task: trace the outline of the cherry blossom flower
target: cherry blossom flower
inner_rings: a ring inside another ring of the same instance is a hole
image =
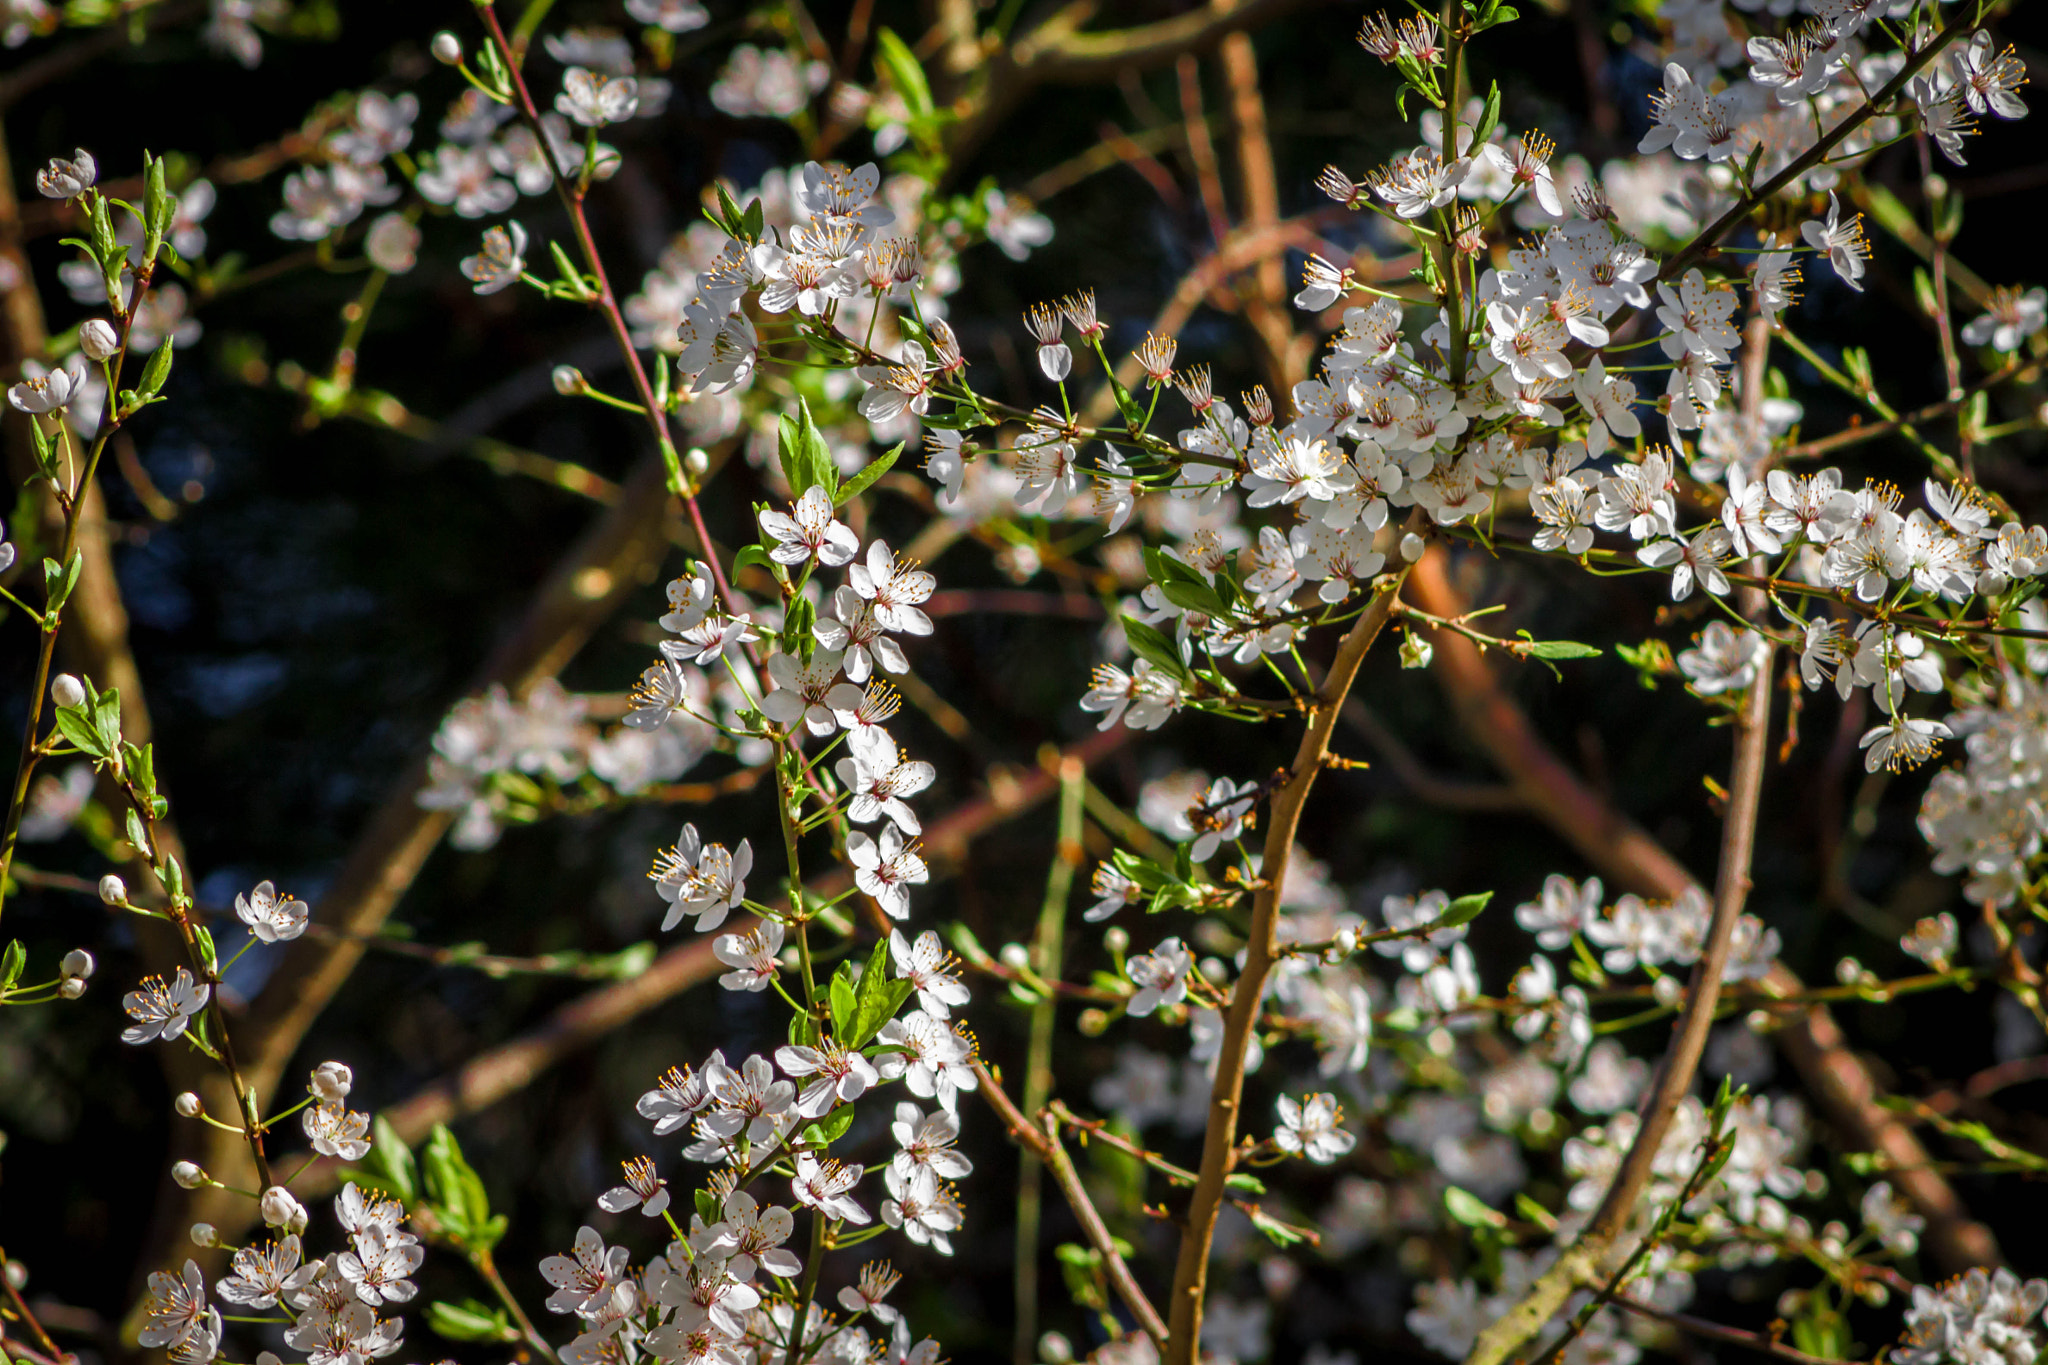
[[[859,551],[859,541],[851,530],[836,519],[831,498],[822,486],[814,485],[805,490],[792,509],[793,515],[770,510],[759,513],[760,526],[776,542],[768,554],[776,562],[796,567],[814,560],[828,567],[846,565]]]
[[[815,1120],[823,1117],[839,1104],[855,1102],[879,1077],[874,1065],[858,1052],[848,1050],[828,1038],[817,1047],[786,1045],[777,1050],[776,1061],[786,1075],[799,1078],[814,1077],[799,1093],[795,1111],[803,1117]]]
[[[677,844],[659,854],[649,875],[663,899],[672,903],[662,925],[663,932],[673,929],[687,914],[696,916],[695,930],[703,933],[717,927],[744,898],[744,880],[752,868],[753,856],[749,840],[742,840],[736,852],[730,852],[721,844],[704,844],[692,824],[685,824]]]
[[[925,930],[913,943],[898,930],[892,930],[890,940],[891,960],[895,976],[911,982],[916,991],[920,1007],[938,1019],[947,1019],[951,1007],[964,1006],[970,998],[969,990],[953,971],[959,962],[945,949],[937,931]]]
[[[2007,354],[2016,351],[2025,340],[2041,330],[2048,317],[2048,290],[2037,286],[2022,293],[2013,287],[2001,286],[1994,289],[1985,305],[1987,311],[1964,326],[1960,334],[1966,345],[1987,346]]]
[[[634,118],[640,103],[639,83],[631,76],[617,75],[570,66],[564,75],[564,87],[555,100],[555,110],[583,127],[596,128]]]
[[[556,1289],[545,1305],[553,1312],[586,1314],[604,1303],[625,1278],[631,1251],[625,1247],[607,1247],[596,1230],[587,1226],[579,1228],[569,1256],[550,1256],[539,1262],[541,1276]]]
[[[816,1208],[832,1219],[859,1224],[871,1223],[873,1217],[850,1196],[866,1169],[859,1164],[846,1164],[806,1152],[796,1157],[796,1172],[792,1180],[793,1195],[800,1204]]]
[[[304,933],[310,914],[310,906],[288,896],[280,896],[270,880],[258,883],[247,895],[238,894],[235,903],[236,915],[251,931],[257,940],[267,943],[293,940]]]
[[[736,1189],[724,1197],[719,1221],[692,1231],[690,1244],[699,1254],[726,1259],[726,1272],[740,1281],[751,1281],[760,1269],[772,1275],[792,1279],[801,1273],[802,1261],[783,1246],[794,1230],[796,1220],[788,1209],[777,1205],[761,1206],[752,1194]]]
[[[784,936],[783,926],[778,921],[765,920],[745,934],[729,933],[714,939],[713,954],[722,963],[734,969],[719,978],[724,989],[751,992],[761,992],[774,982],[779,974],[778,960]]]
[[[862,831],[851,831],[847,837],[847,855],[855,869],[855,880],[860,889],[872,897],[893,918],[902,919],[908,916],[910,886],[925,883],[930,875],[914,844],[907,843],[895,822],[882,826],[879,843]]]
[[[1862,292],[1861,280],[1866,270],[1869,252],[1862,225],[1862,214],[1857,214],[1845,224],[1840,221],[1840,206],[1832,190],[1829,195],[1829,211],[1825,221],[1810,220],[1801,225],[1802,237],[1812,250],[1826,254],[1838,277],[1851,288]]]
[[[1356,1137],[1342,1127],[1342,1109],[1333,1094],[1317,1093],[1298,1103],[1285,1095],[1278,1097],[1277,1104],[1281,1125],[1272,1139],[1281,1150],[1293,1155],[1304,1156],[1314,1164],[1328,1165],[1355,1147]]]
[[[122,1040],[133,1045],[158,1040],[169,1042],[181,1036],[209,1000],[211,985],[195,982],[190,972],[180,965],[168,985],[161,977],[146,977],[136,990],[125,995],[123,1001],[125,1011],[138,1022],[122,1031]]]
[[[646,1217],[658,1217],[669,1207],[670,1195],[666,1182],[657,1176],[651,1159],[643,1156],[622,1163],[624,1183],[607,1191],[598,1201],[600,1207],[611,1213],[619,1213],[637,1207]]]
[[[1949,50],[1948,61],[1954,78],[1972,112],[1981,116],[1988,114],[2009,120],[2023,118],[2028,110],[2015,91],[2027,80],[2027,67],[2010,46],[1996,52],[1989,31],[1979,30],[1973,34],[1967,45]]]
[[[514,219],[501,226],[492,227],[483,234],[481,249],[478,254],[464,258],[460,263],[461,272],[470,279],[477,294],[486,296],[500,291],[519,281],[524,269],[523,254],[528,241],[525,229]]]
[[[881,1205],[882,1219],[887,1225],[901,1229],[913,1244],[928,1245],[941,1254],[952,1255],[952,1249],[948,1234],[958,1229],[965,1220],[959,1203],[931,1169],[916,1169],[906,1176],[892,1165],[885,1173],[885,1184],[892,1196]]]
[[[1186,977],[1192,965],[1192,956],[1178,937],[1165,939],[1152,953],[1132,956],[1126,963],[1126,975],[1138,988],[1126,1004],[1127,1012],[1134,1017],[1145,1017],[1162,1005],[1177,1005],[1187,998]]]

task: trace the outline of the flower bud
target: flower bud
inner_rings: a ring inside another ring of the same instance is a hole
[[[1030,965],[1029,952],[1022,944],[1012,942],[1004,945],[999,955],[1001,962],[1011,970],[1020,971],[1028,970]]]
[[[336,1060],[323,1063],[313,1071],[309,1091],[323,1102],[339,1102],[348,1096],[352,1087],[352,1070],[346,1065]]]
[[[190,1231],[190,1238],[195,1247],[210,1248],[218,1245],[218,1232],[212,1224],[201,1222],[192,1224]]]
[[[97,362],[109,359],[119,350],[119,338],[113,326],[107,320],[95,318],[87,321],[81,325],[79,333],[80,350],[91,360]]]
[[[431,52],[436,60],[446,65],[458,65],[463,59],[463,48],[460,40],[454,33],[445,30],[436,34],[431,43]]]
[[[587,390],[588,382],[583,374],[576,367],[568,365],[557,365],[552,372],[552,383],[557,393],[566,396],[576,396]]]
[[[1039,1339],[1039,1358],[1048,1365],[1070,1365],[1074,1358],[1073,1346],[1065,1336],[1057,1332],[1047,1332]]]
[[[307,1227],[308,1216],[304,1207],[290,1192],[281,1186],[273,1185],[264,1191],[260,1200],[260,1211],[266,1225],[293,1233],[301,1232]]]
[[[107,905],[119,907],[127,905],[127,890],[123,881],[119,876],[111,873],[102,877],[99,884],[99,893],[101,898]]]
[[[200,1096],[194,1092],[186,1091],[178,1095],[174,1101],[174,1111],[182,1117],[191,1118],[199,1116],[203,1111],[203,1103]]]
[[[685,469],[693,479],[701,479],[709,470],[709,457],[701,447],[691,447],[684,455],[683,463]]]
[[[1111,953],[1121,955],[1129,949],[1129,933],[1119,926],[1113,926],[1104,933],[1104,944]]]
[[[0,1274],[4,1274],[7,1285],[17,1291],[25,1288],[28,1282],[28,1273],[26,1265],[18,1260],[8,1259],[0,1269]]]
[[[208,1177],[201,1167],[191,1161],[180,1161],[172,1167],[171,1174],[175,1183],[186,1189],[194,1189],[208,1183]]]
[[[60,975],[66,979],[84,980],[90,977],[96,969],[96,962],[90,951],[81,948],[71,950],[62,959],[60,965]]]
[[[1667,974],[1657,978],[1653,984],[1652,993],[1657,1003],[1666,1007],[1674,1006],[1682,995],[1684,987],[1677,977]]]
[[[64,999],[73,1000],[80,998],[86,991],[86,982],[82,979],[72,978],[61,981],[58,988],[59,996]]]
[[[57,676],[51,683],[50,694],[54,703],[61,707],[73,707],[82,704],[86,698],[82,683],[76,676],[65,673]]]
[[[1425,551],[1425,543],[1420,533],[1410,532],[1402,537],[1399,547],[1400,554],[1403,560],[1411,563],[1419,560]]]

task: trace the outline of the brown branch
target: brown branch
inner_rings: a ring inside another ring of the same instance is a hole
[[[1246,227],[1259,231],[1280,223],[1280,204],[1274,158],[1255,51],[1250,36],[1241,31],[1228,34],[1218,48],[1231,98],[1231,120],[1236,133],[1235,152]],[[1268,378],[1276,393],[1289,392],[1313,352],[1313,338],[1297,333],[1287,291],[1282,251],[1276,245],[1257,260],[1251,289],[1245,301],[1245,314],[1260,342]]]
[[[1599,1277],[1613,1275],[1622,1256],[1641,1251],[1629,1238],[1655,1163],[1682,1099],[1688,1094],[1714,1018],[1735,927],[1747,898],[1764,769],[1767,763],[1773,674],[1767,653],[1746,696],[1739,721],[1712,913],[1706,942],[1695,966],[1670,1042],[1641,1108],[1635,1138],[1587,1226],[1558,1260],[1509,1310],[1481,1332],[1466,1365],[1497,1365],[1542,1330],[1575,1291]]]
[[[1302,810],[1325,761],[1341,708],[1370,649],[1390,617],[1408,570],[1378,584],[1378,593],[1345,636],[1314,699],[1309,720],[1292,765],[1271,800],[1258,888],[1254,895],[1245,962],[1230,995],[1212,1088],[1197,1184],[1186,1215],[1168,1310],[1169,1328],[1165,1365],[1194,1365],[1199,1341],[1214,1231],[1234,1158],[1247,1051],[1254,1032],[1267,977],[1278,958],[1279,888],[1284,883]]]
[[[1696,886],[1692,875],[1657,842],[1592,789],[1547,746],[1471,642],[1447,634],[1437,640],[1431,673],[1449,696],[1464,727],[1540,819],[1546,822],[1611,883],[1670,900]],[[1912,1132],[1876,1102],[1878,1089],[1868,1069],[1850,1048],[1825,1004],[1777,1010],[1783,1022],[1776,1038],[1823,1114],[1841,1133],[1850,1149],[1882,1153],[1894,1169],[1893,1182],[1928,1222],[1923,1242],[1932,1260],[1951,1274],[1978,1264],[2000,1264],[2003,1258],[1988,1228],[1972,1220],[1960,1197],[1931,1166],[1931,1158]],[[1409,582],[1419,602],[1438,615],[1454,617],[1470,609],[1438,563],[1427,557]],[[1776,996],[1796,996],[1806,989],[1791,969],[1775,963],[1764,985]]]
[[[1159,1351],[1167,1350],[1169,1330],[1134,1278],[1058,1138],[1056,1117],[1042,1111],[1036,1123],[1026,1117],[1002,1089],[997,1078],[978,1058],[974,1062],[980,1094],[1005,1122],[1012,1137],[1049,1167],[1092,1246],[1102,1258],[1108,1279]]]
[[[1841,1361],[1809,1355],[1760,1334],[1723,1326],[1683,1314],[1666,1312],[1640,1303],[1623,1294],[1608,1299],[1610,1305],[1665,1324],[1688,1334],[1768,1355],[1798,1365],[1844,1365]]]

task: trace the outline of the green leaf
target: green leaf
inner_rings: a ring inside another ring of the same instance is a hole
[[[1189,676],[1188,670],[1172,640],[1153,627],[1127,615],[1122,620],[1128,642],[1138,655],[1183,681]]]
[[[1239,1172],[1226,1177],[1226,1188],[1234,1192],[1257,1196],[1263,1196],[1267,1191],[1266,1185],[1257,1178],[1246,1173]]]
[[[803,1128],[802,1137],[810,1146],[822,1148],[839,1139],[848,1130],[855,1116],[855,1107],[845,1103],[822,1119]]]
[[[121,712],[118,688],[109,688],[89,701],[93,714],[93,722],[102,740],[105,752],[111,756],[121,750]]]
[[[43,560],[46,606],[46,616],[53,616],[60,611],[74,590],[83,566],[82,552],[74,551],[69,560],[61,565],[55,560],[47,557]]]
[[[784,414],[779,421],[779,459],[793,498],[799,498],[813,486],[824,486],[829,496],[837,491],[836,470],[829,451],[812,418],[806,400],[799,398],[799,414],[795,420]]]
[[[1215,617],[1226,617],[1231,613],[1218,591],[1200,571],[1158,549],[1148,548],[1144,553],[1148,575],[1170,601],[1184,609]]]
[[[835,506],[843,505],[863,492],[891,468],[902,453],[905,445],[900,441],[895,447],[870,462],[851,478],[841,484],[834,500]]]
[[[1500,1229],[1505,1227],[1507,1220],[1505,1216],[1474,1195],[1453,1184],[1445,1188],[1442,1198],[1446,1212],[1453,1221],[1467,1227]]]
[[[94,195],[91,216],[92,251],[101,265],[103,273],[117,272],[125,261],[125,250],[120,246],[111,216],[111,204],[104,195]]]
[[[12,988],[21,975],[25,967],[27,954],[24,945],[18,940],[11,940],[4,951],[0,951],[0,994]]]
[[[830,981],[828,987],[828,1000],[834,1033],[844,1041],[852,1032],[856,1015],[856,1003],[850,962],[842,962]]]
[[[137,393],[144,400],[155,397],[161,392],[171,370],[173,350],[173,345],[170,337],[165,337],[151,356],[145,367]]]
[[[1473,130],[1472,147],[1476,149],[1485,145],[1499,122],[1502,95],[1498,83],[1494,82],[1487,97],[1480,117]]]
[[[145,184],[144,215],[145,237],[143,254],[145,263],[153,263],[175,217],[176,201],[167,190],[163,158],[151,156],[145,151]]]
[[[733,562],[733,571],[735,578],[740,570],[750,565],[758,567],[775,576],[778,572],[777,566],[763,546],[751,543],[742,547],[736,552]]]
[[[893,1018],[915,988],[910,981],[892,979],[892,964],[889,939],[880,939],[871,953],[859,983],[851,1029],[843,1041],[848,1047],[864,1046]]]
[[[54,717],[57,730],[74,746],[90,756],[104,761],[111,755],[104,747],[100,732],[86,713],[85,704],[57,708]],[[131,821],[137,819],[132,809],[128,814]]]
[[[1432,927],[1438,929],[1458,927],[1471,923],[1485,909],[1493,893],[1488,891],[1457,898],[1451,902],[1443,914],[1434,923]]]
[[[718,1198],[708,1189],[699,1189],[694,1192],[694,1199],[697,1215],[707,1226],[722,1220],[723,1215]]]
[[[417,1201],[419,1184],[417,1166],[411,1153],[396,1130],[381,1113],[373,1120],[372,1131],[373,1140],[365,1170],[376,1175],[384,1187],[408,1207]]]
[[[916,57],[900,37],[885,26],[877,31],[875,63],[878,76],[885,77],[902,97],[913,119],[930,118],[936,110],[928,82]]]
[[[149,839],[147,829],[140,814],[131,806],[126,813],[125,833],[129,843],[146,857],[153,859],[153,849]]]
[[[759,242],[763,234],[765,226],[765,215],[763,201],[757,198],[750,202],[742,216],[742,227],[745,238],[750,242]]]
[[[217,950],[209,928],[202,925],[193,927],[194,942],[198,950],[203,967],[209,977],[216,976],[218,972],[218,959]]]
[[[503,1234],[508,1220],[490,1214],[488,1197],[479,1176],[467,1162],[453,1134],[443,1125],[436,1123],[422,1151],[424,1186],[427,1200],[451,1240],[474,1256],[488,1251]]]
[[[435,1334],[449,1340],[515,1342],[521,1338],[502,1310],[471,1299],[458,1304],[437,1301],[429,1304],[426,1311],[427,1324]]]
[[[1600,648],[1573,641],[1537,641],[1532,639],[1526,630],[1517,634],[1529,644],[1523,652],[1532,657],[1548,660],[1599,657],[1604,653]]]

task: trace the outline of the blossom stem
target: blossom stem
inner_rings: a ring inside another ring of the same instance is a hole
[[[722,597],[737,616],[745,606],[727,578],[690,482],[684,475],[663,408],[657,398],[612,287],[590,227],[584,204],[586,187],[565,179],[523,74],[523,45],[515,49],[490,3],[480,3],[474,8],[504,60],[520,113],[542,148],[559,196],[571,222],[584,260],[597,286],[594,303],[605,316],[644,407],[644,413],[668,472],[670,490],[683,501],[702,553]]]
[[[511,1314],[527,1343],[545,1360],[559,1363],[559,1358],[555,1350],[539,1332],[498,1271],[488,1249],[477,1249],[470,1254],[471,1263]]]
[[[1909,55],[1899,70],[1874,96],[1817,139],[1813,146],[1792,160],[1776,174],[1733,206],[1666,261],[1655,277],[1662,282],[1677,279],[1693,263],[1714,247],[1720,238],[1826,156],[1877,113],[1881,105],[1895,98],[1949,43],[1978,27],[1988,16],[1979,5],[1966,5],[1923,47]]]
[[[1042,981],[1058,981],[1062,967],[1064,926],[1074,874],[1085,855],[1081,846],[1084,769],[1078,758],[1067,756],[1056,765],[1061,794],[1054,859],[1048,872],[1038,925],[1031,951],[1031,968]],[[1041,1163],[1036,1153],[1026,1150],[1020,1164],[1016,1226],[1014,1359],[1021,1365],[1030,1365],[1036,1358],[1037,1334],[1039,1232],[1043,1192]],[[1024,1111],[1037,1115],[1050,1099],[1053,1048],[1058,996],[1048,989],[1032,1010],[1023,1095]]]
[[[1255,895],[1245,964],[1231,994],[1213,1082],[1197,1183],[1186,1217],[1169,1305],[1165,1365],[1192,1365],[1196,1359],[1208,1279],[1210,1250],[1234,1157],[1248,1049],[1252,1040],[1267,978],[1279,956],[1278,903],[1302,809],[1324,761],[1343,704],[1373,643],[1393,614],[1411,566],[1404,566],[1378,593],[1342,641],[1310,708],[1310,719],[1292,766],[1271,799],[1260,886]],[[1409,519],[1408,530],[1420,529],[1420,510]]]
[[[809,1254],[805,1260],[803,1279],[796,1298],[789,1339],[785,1349],[782,1365],[798,1365],[803,1341],[803,1334],[811,1298],[819,1281],[824,1255],[828,1216],[822,1208],[814,1208],[812,1235]]]

